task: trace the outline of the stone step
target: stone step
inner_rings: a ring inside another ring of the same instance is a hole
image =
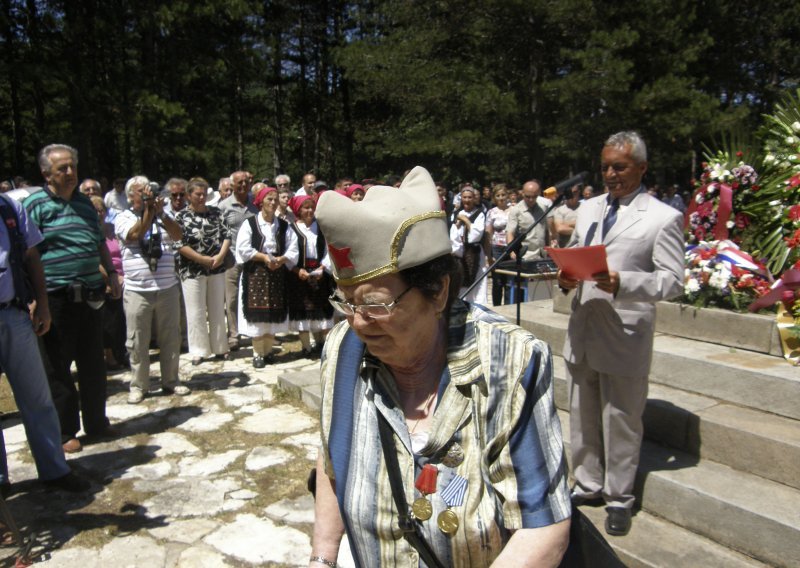
[[[696,308],[689,305],[663,301],[656,303],[656,332],[684,338],[702,338],[702,341],[782,357],[782,349],[774,315],[740,313],[714,308]],[[553,295],[551,303],[553,311],[569,315],[571,311],[571,304],[574,293],[568,295],[558,294]]]
[[[636,512],[630,533],[623,537],[606,536],[606,540],[610,543],[621,560],[629,568],[663,568],[686,567],[721,568],[762,568],[768,565],[742,554],[724,547],[715,542],[644,511]],[[600,532],[605,536],[604,527],[606,515],[604,507],[581,507],[581,512],[590,519]]]
[[[292,397],[303,402],[308,407],[315,410],[319,410],[321,405],[321,396],[320,373],[319,368],[308,370],[287,372],[278,376],[278,386]]]
[[[699,460],[693,456],[645,441],[643,445],[636,489],[637,502],[643,510],[673,524],[698,534],[719,544],[770,565],[785,568],[800,566],[800,491],[708,460]],[[559,411],[566,448],[569,456],[569,435],[568,414]],[[702,562],[685,565],[702,566]]]
[[[704,459],[709,459],[736,469],[800,489],[800,422],[760,411],[741,407],[658,384],[651,384],[644,419],[646,438]],[[555,398],[558,408],[569,411],[565,363],[562,357],[554,357]]]
[[[781,358],[750,351],[661,334],[655,334],[653,361],[650,379],[651,383],[661,384],[794,419],[800,419],[800,372]],[[555,355],[561,355],[569,316],[561,313],[553,313],[551,302],[530,302],[522,305],[520,325],[550,344]],[[515,306],[499,306],[495,311],[515,322]]]

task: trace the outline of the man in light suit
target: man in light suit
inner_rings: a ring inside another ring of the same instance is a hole
[[[572,462],[575,480],[572,500],[577,504],[604,500],[607,506],[606,533],[623,536],[629,532],[634,501],[633,490],[643,432],[642,417],[647,397],[648,379],[652,353],[656,302],[674,297],[681,292],[684,268],[682,217],[679,212],[648,195],[641,181],[647,169],[646,145],[636,132],[620,132],[609,137],[601,153],[602,176],[610,193],[586,200],[580,207],[570,246],[606,245],[608,272],[594,275],[594,281],[579,282],[559,270],[558,283],[565,291],[577,287],[564,350],[570,389],[570,417]]]

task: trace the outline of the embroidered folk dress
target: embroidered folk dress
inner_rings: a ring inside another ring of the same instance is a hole
[[[437,492],[429,496],[434,512],[428,521],[413,521],[445,566],[489,566],[501,552],[513,530],[546,526],[567,519],[571,512],[561,431],[554,404],[552,359],[549,347],[529,333],[479,306],[471,307],[457,300],[451,311],[446,369],[443,373],[428,441],[418,454],[412,453],[410,437],[391,374],[382,364],[362,355],[364,347],[345,322],[338,324],[328,336],[323,357],[322,440],[326,472],[335,482],[337,497],[356,565],[367,567],[378,566],[418,567],[423,564],[400,530],[380,441],[377,413],[383,414],[392,428],[406,499],[409,505],[422,495],[415,488],[415,479],[426,462],[438,467]],[[462,504],[450,507],[459,519],[458,531],[450,537],[438,529],[437,518],[447,507],[442,496],[457,475],[468,481]],[[463,449],[463,461],[454,467],[446,466],[448,449]],[[350,368],[357,358],[353,373],[341,369]]]
[[[277,235],[280,223],[276,215],[271,223],[267,222],[260,213],[255,218],[257,230],[263,239],[261,250],[257,251],[253,246],[252,226],[250,220],[245,221],[239,231],[235,247],[235,255],[237,263],[244,264],[251,261],[257,252],[268,253],[274,257],[282,255],[286,257],[286,264],[280,270],[284,271],[289,270],[296,265],[298,258],[297,238],[292,229],[288,224],[284,233],[285,252],[279,251]],[[249,321],[243,310],[247,304],[244,295],[245,287],[242,282],[245,277],[244,271],[240,278],[238,310],[239,333],[251,337],[260,337],[266,334],[274,335],[288,330],[288,313],[284,320],[279,322],[267,321]]]

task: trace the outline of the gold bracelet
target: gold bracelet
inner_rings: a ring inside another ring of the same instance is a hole
[[[328,566],[331,568],[336,568],[337,564],[333,561],[331,561],[321,556],[311,556],[310,559],[311,562],[315,562],[323,564]]]

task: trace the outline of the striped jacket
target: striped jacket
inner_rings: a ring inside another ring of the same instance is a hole
[[[437,493],[429,496],[434,512],[428,521],[416,521],[419,531],[446,566],[489,566],[516,529],[546,526],[570,517],[567,471],[560,428],[553,399],[552,357],[548,346],[524,330],[479,307],[456,301],[451,312],[446,366],[440,382],[439,396],[427,445],[416,455],[412,453],[410,436],[391,375],[384,366],[364,353],[364,346],[344,321],[335,327],[327,338],[323,363],[322,441],[326,472],[335,481],[336,493],[354,558],[359,566],[424,566],[415,550],[402,537],[380,444],[377,413],[385,415],[394,432],[394,441],[408,504],[421,496],[413,484],[424,463],[438,466]],[[453,488],[450,483],[459,477],[467,481],[462,504],[450,507],[460,521],[457,533],[449,537],[437,528],[437,516],[448,508],[443,499]],[[453,446],[463,449],[463,462],[448,468],[442,461]]]

